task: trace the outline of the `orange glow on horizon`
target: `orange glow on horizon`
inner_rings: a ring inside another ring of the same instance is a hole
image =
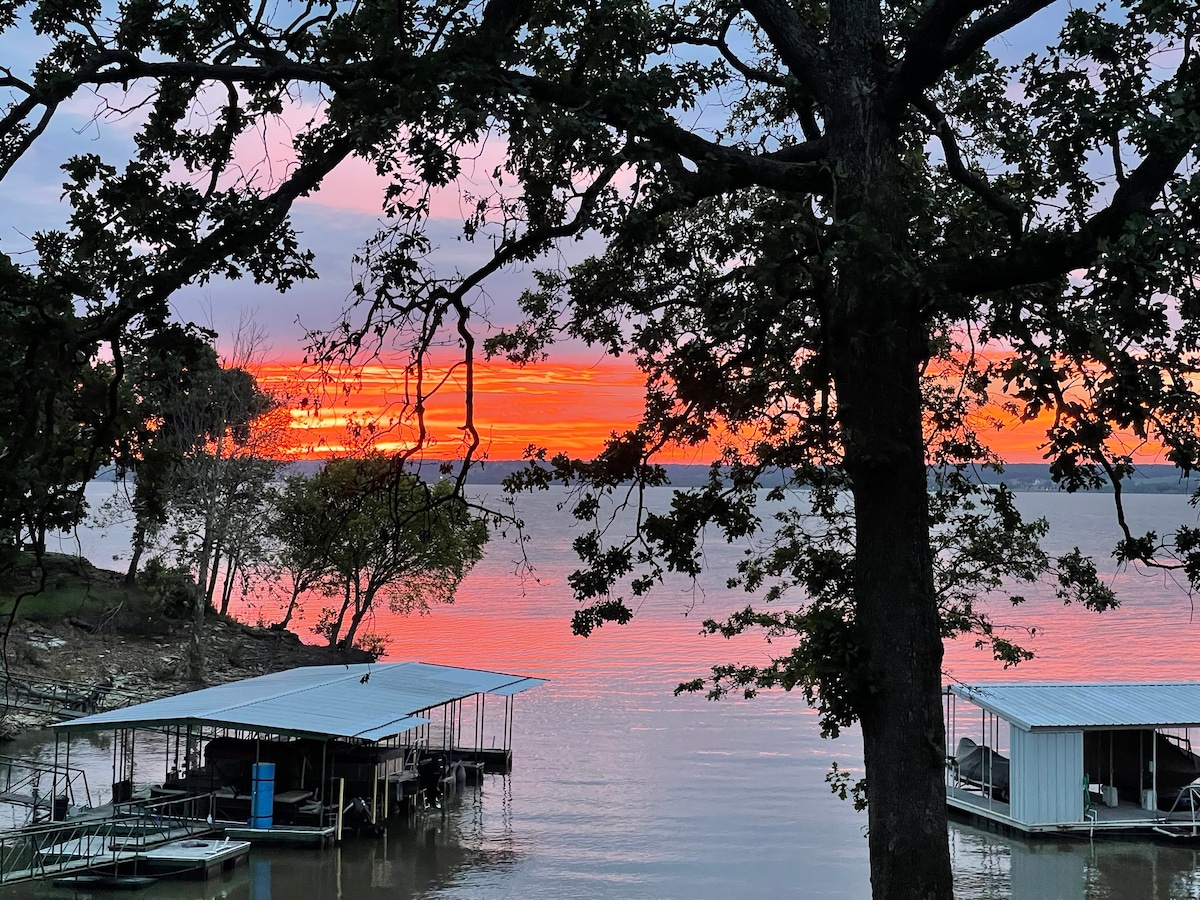
[[[585,458],[597,454],[610,434],[627,429],[642,412],[644,387],[639,371],[629,363],[606,361],[594,364],[549,363],[523,368],[506,364],[475,364],[474,416],[482,455],[493,460],[520,459],[531,444]],[[325,383],[315,369],[283,364],[256,366],[256,376],[265,389],[277,393],[291,409],[292,455],[326,455],[345,452],[367,441],[384,453],[410,448],[417,438],[415,408],[418,390],[412,373],[402,364],[391,367],[379,363],[362,367],[342,383]],[[465,377],[461,369],[434,365],[426,366],[424,386],[425,457],[454,458],[461,454],[465,438],[463,409]]]
[[[609,436],[633,427],[644,410],[644,377],[631,360],[607,358],[597,362],[555,361],[523,367],[500,362],[475,364],[474,418],[481,441],[477,459],[520,460],[531,445],[585,459],[596,456]],[[414,409],[419,390],[413,372],[402,363],[392,366],[378,362],[357,369],[343,380],[323,379],[317,368],[279,363],[257,366],[254,372],[265,389],[276,394],[288,409],[290,440],[279,442],[285,456],[324,456],[349,452],[370,445],[385,453],[412,448],[417,437]],[[465,438],[463,409],[465,377],[462,366],[427,364],[423,386],[426,439],[421,455],[433,459],[452,459],[462,455]],[[1022,422],[998,407],[987,410],[988,424],[980,425],[981,437],[1001,458],[1011,463],[1041,463],[1050,414]],[[656,457],[661,462],[708,464],[714,454],[702,447],[668,449]],[[1141,463],[1157,462],[1151,447],[1137,457]]]

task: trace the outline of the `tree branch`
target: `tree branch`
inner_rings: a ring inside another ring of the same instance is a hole
[[[661,151],[691,160],[706,178],[730,178],[740,184],[756,184],[782,191],[794,192],[802,190],[824,191],[824,182],[816,165],[826,157],[826,146],[823,140],[807,141],[772,153],[756,154],[710,141],[680,126],[664,113],[650,117],[645,110],[630,106],[619,96],[596,97],[579,89],[511,70],[503,75],[513,92],[534,100],[584,112],[603,124],[620,130],[632,137],[640,138]]]
[[[235,217],[216,228],[192,247],[148,277],[145,287],[133,301],[122,301],[89,320],[78,332],[77,341],[80,345],[109,339],[136,317],[166,302],[174,292],[215,265],[235,255],[238,250],[268,240],[285,219],[294,201],[316,189],[323,178],[352,153],[356,144],[353,137],[345,136],[330,142],[321,155],[303,162],[273,193],[257,201],[258,215],[251,217]]]
[[[946,48],[940,59],[939,74],[962,62],[992,39],[1024,21],[1043,9],[1051,5],[1056,0],[1015,0],[990,15],[979,18],[964,30],[957,39],[953,40]]]
[[[962,21],[978,9],[979,3],[975,0],[934,0],[915,25],[906,44],[901,62],[893,80],[892,90],[903,98],[917,94],[936,80],[943,70],[940,64],[945,50]]]
[[[788,87],[788,80],[782,76],[747,64],[734,54],[728,43],[727,37],[729,29],[739,13],[739,8],[727,13],[722,23],[717,37],[673,37],[672,43],[716,48],[728,64],[749,82],[757,82],[783,88]]]
[[[827,100],[831,91],[828,61],[824,50],[806,26],[795,9],[784,0],[747,0],[745,7],[767,34],[791,73],[821,102]]]
[[[1024,232],[1024,217],[1021,210],[1007,197],[1002,194],[980,174],[967,168],[962,159],[955,133],[944,114],[931,99],[920,97],[915,102],[916,106],[928,119],[937,134],[944,151],[948,171],[955,180],[981,199],[988,207],[1002,216],[1008,224],[1010,236],[1014,243],[1019,243]]]
[[[1074,270],[1089,267],[1098,259],[1103,243],[1118,237],[1131,217],[1148,213],[1166,185],[1196,144],[1180,140],[1178,144],[1150,153],[1116,190],[1109,205],[1092,216],[1078,230],[1068,231],[1063,229],[1033,238],[1027,236],[1021,247],[1005,254],[973,258],[939,267],[942,282],[950,290],[966,294],[975,294],[1046,282]]]
[[[906,105],[939,79],[942,74],[965,60],[990,40],[1050,5],[1055,0],[1015,0],[991,14],[975,20],[954,39],[954,34],[964,19],[984,4],[974,0],[935,0],[915,27],[906,46],[901,64],[891,82],[887,106],[896,118],[900,117]]]

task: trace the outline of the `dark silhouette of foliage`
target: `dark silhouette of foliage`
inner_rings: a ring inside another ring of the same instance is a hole
[[[0,121],[0,178],[34,147],[64,102],[94,88],[112,114],[140,112],[136,154],[119,169],[91,153],[66,161],[68,229],[34,236],[37,277],[7,262],[8,297],[46,296],[48,309],[83,308],[72,348],[164,325],[167,299],[181,285],[243,274],[284,288],[313,270],[287,220],[288,207],[351,155],[367,159],[386,180],[383,227],[357,254],[351,321],[312,346],[318,357],[372,355],[400,338],[413,353],[410,456],[427,447],[426,404],[438,385],[419,362],[449,339],[459,348],[466,396],[457,484],[481,451],[471,391],[485,279],[586,235],[604,248],[591,259],[538,273],[519,326],[491,336],[487,352],[532,364],[564,337],[634,358],[646,376],[646,415],[591,461],[537,452],[517,484],[534,489],[560,478],[577,487],[576,515],[596,526],[578,540],[577,631],[630,620],[636,599],[667,570],[698,571],[705,532],[766,539],[730,579],[756,592],[749,609],[706,627],[721,635],[761,628],[783,651],[765,667],[720,666],[701,689],[799,688],[819,707],[828,732],[857,720],[863,732],[873,891],[877,898],[950,897],[953,888],[945,837],[942,639],[968,632],[1008,663],[1026,654],[988,618],[984,595],[1019,600],[1022,582],[1051,577],[1063,597],[1101,610],[1115,602],[1079,553],[1049,560],[1036,546],[1043,524],[1023,522],[1005,490],[978,485],[971,468],[1000,464],[985,443],[998,412],[1047,423],[1043,453],[1064,490],[1113,486],[1123,561],[1200,571],[1196,532],[1137,535],[1124,518],[1121,491],[1140,448],[1156,447],[1185,474],[1197,466],[1197,142],[1200,138],[1196,5],[1188,0],[1132,0],[1065,7],[1051,26],[1050,0],[890,2],[757,0],[648,4],[638,0],[318,3],[296,9],[137,0],[115,17],[71,1],[0,6],[0,26],[24,10],[53,48],[31,73],[0,72],[9,103]],[[435,269],[429,191],[454,184],[483,145],[502,144],[504,160],[463,199],[463,236],[485,259],[468,272]],[[237,141],[301,99],[320,111],[295,137],[296,161],[271,182],[232,162]],[[713,459],[710,483],[679,495],[667,516],[640,507],[639,488],[665,480],[654,453],[677,444]],[[607,496],[638,508],[638,533],[613,539],[602,518]],[[762,519],[760,485],[787,508],[774,522]],[[1054,31],[1009,57],[1034,25]]]

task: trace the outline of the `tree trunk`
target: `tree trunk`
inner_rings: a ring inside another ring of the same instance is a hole
[[[343,602],[336,619],[332,624],[327,635],[328,639],[328,644],[331,648],[337,646],[343,623],[344,623],[346,613],[351,604],[352,592],[352,580],[347,578],[345,586],[345,592]],[[357,585],[353,585],[353,590],[357,591]]]
[[[857,530],[855,601],[859,634],[864,646],[872,692],[861,700],[859,709],[866,767],[872,887],[875,900],[951,899],[952,877],[948,849],[945,798],[945,735],[941,699],[942,649],[928,535],[926,480],[916,368],[888,356],[867,354],[857,368],[860,389],[850,416],[857,446],[852,464]]]
[[[346,649],[352,648],[360,625],[367,612],[372,608],[375,591],[370,587],[365,591],[356,595],[353,613],[346,631],[339,644]]]
[[[204,519],[197,565],[198,573],[197,582],[201,589],[198,602],[206,606],[210,603],[211,592],[209,588],[210,572],[215,566],[213,561],[214,547],[216,540],[216,511],[219,488],[221,462],[223,458],[224,436],[223,432],[217,436],[213,457],[209,460],[208,471],[209,477],[203,502],[204,506]]]
[[[207,607],[216,609],[214,598],[223,560],[224,548],[219,539],[214,544],[211,555],[207,582],[204,586],[205,602]]]
[[[855,612],[858,631],[865,653],[869,691],[858,700],[866,769],[872,889],[875,900],[950,900],[952,891],[945,802],[945,736],[941,697],[941,665],[943,652],[929,538],[927,483],[918,364],[912,346],[920,336],[899,321],[910,301],[900,289],[880,304],[879,285],[847,284],[843,308],[849,311],[845,362],[838,367],[837,396],[855,502],[856,538]]]
[[[228,556],[222,584],[221,597],[219,612],[220,616],[226,616],[237,579],[240,567],[240,549],[236,547]]]
[[[866,771],[872,892],[875,900],[953,900],[953,881],[948,848],[945,796],[945,735],[941,699],[942,646],[931,556],[920,368],[928,353],[919,287],[913,283],[908,242],[909,215],[904,192],[904,149],[878,103],[877,60],[884,58],[878,3],[850,0],[831,7],[830,35],[840,91],[830,102],[827,129],[837,186],[835,216],[841,236],[829,322],[829,336],[839,424],[855,502],[856,537],[855,620],[865,659],[868,690],[856,699],[862,730]]]
[[[205,657],[203,643],[203,638],[205,607],[202,591],[198,585],[194,589],[195,593],[193,598],[191,627],[186,668],[186,674],[189,679],[198,683],[203,681],[205,673]]]
[[[133,585],[136,580],[136,576],[145,547],[146,541],[146,532],[143,524],[138,517],[135,521],[131,544],[131,560],[124,579],[125,585]]]
[[[272,627],[282,630],[286,630],[292,617],[302,589],[300,582],[294,581],[290,599],[283,618],[278,624]]]

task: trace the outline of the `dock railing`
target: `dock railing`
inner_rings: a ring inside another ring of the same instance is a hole
[[[212,831],[212,794],[151,801],[134,800],[113,806],[111,815],[84,817],[0,832],[0,885],[77,873],[105,867],[115,868],[124,862],[131,861],[148,848],[171,841]]]
[[[86,772],[81,768],[37,762],[22,758],[0,755],[0,771],[2,778],[0,785],[0,802],[32,808],[31,824],[38,824],[40,811],[46,814],[43,818],[64,819],[68,809],[54,809],[55,802],[68,806],[79,804],[81,799],[84,806],[91,807],[91,797]],[[52,789],[46,791],[43,784],[48,779]]]
[[[214,795],[209,793],[149,800],[135,799],[113,805],[114,819],[120,821],[132,840],[126,843],[131,849],[142,850],[149,846],[214,830]]]
[[[97,712],[102,709],[126,706],[146,699],[145,693],[106,683],[85,685],[74,682],[40,676],[36,678],[0,671],[0,711],[22,711],[51,714],[61,718],[75,718]]]

